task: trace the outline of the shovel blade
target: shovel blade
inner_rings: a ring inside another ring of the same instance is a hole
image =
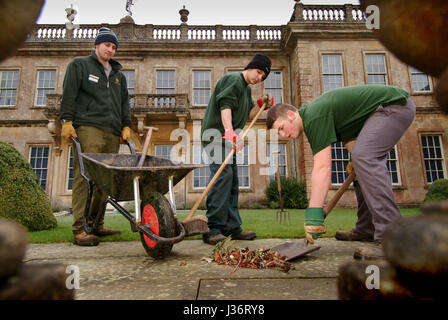
[[[307,254],[315,251],[320,249],[322,247],[318,246],[306,246],[291,242],[287,242],[276,246],[272,248],[272,250],[278,252],[281,256],[285,256],[287,257],[286,261],[290,261],[303,256]]]

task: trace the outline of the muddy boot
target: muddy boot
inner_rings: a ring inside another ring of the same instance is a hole
[[[74,243],[75,245],[84,246],[95,246],[99,244],[99,240],[97,236],[89,234],[83,231],[84,232],[79,233],[74,236]]]
[[[336,232],[335,237],[337,240],[348,241],[357,241],[374,242],[373,237],[359,233],[353,229],[349,231],[345,231],[341,230]]]
[[[380,259],[384,258],[384,254],[381,242],[379,241],[375,241],[374,245],[369,246],[361,247],[356,248],[354,254],[354,258],[360,260],[369,260]]]
[[[233,234],[232,237],[233,240],[252,240],[256,238],[256,234],[255,232],[241,231],[241,232],[237,234]]]
[[[99,237],[104,236],[110,235],[121,234],[121,231],[119,230],[113,230],[103,227],[101,229],[97,230],[94,234]]]
[[[216,234],[208,237],[204,237],[203,235],[203,242],[208,244],[215,245],[220,242],[222,242],[226,240],[226,237],[221,234]]]

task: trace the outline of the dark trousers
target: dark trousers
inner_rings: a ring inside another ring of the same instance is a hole
[[[111,132],[102,130],[91,126],[79,126],[76,130],[81,147],[82,153],[118,153],[120,142],[120,138]],[[72,230],[75,235],[83,231],[83,220],[87,199],[87,182],[81,176],[76,148],[73,147],[73,153],[74,157],[73,168],[74,179],[72,191],[72,206],[74,218],[74,222],[72,226]],[[93,220],[99,213],[98,229],[102,229],[104,222],[105,206],[103,209],[103,204],[107,197],[105,193],[95,186],[94,187],[90,207],[89,214],[91,218],[87,223],[92,226]]]
[[[222,172],[210,190],[206,198],[208,224],[210,229],[209,233],[202,235],[206,238],[212,235],[218,234],[222,234],[226,236],[232,234],[237,234],[242,231],[241,226],[242,222],[238,208],[239,187],[238,176],[238,170],[236,162],[236,155],[235,153],[231,162],[232,163],[227,164]],[[209,165],[211,173],[210,176],[211,180],[220,167],[223,161],[217,161]],[[222,147],[222,159],[225,159],[231,149]]]

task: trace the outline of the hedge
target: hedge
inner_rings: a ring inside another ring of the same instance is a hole
[[[307,208],[308,202],[306,192],[306,186],[305,181],[301,180],[299,181],[292,177],[287,178],[282,176],[280,178],[282,194],[283,208],[289,208],[302,209]],[[279,194],[278,192],[277,179],[270,182],[265,191],[265,193],[271,208],[280,208]]]
[[[448,200],[448,179],[439,179],[435,181],[430,185],[430,186],[423,202],[435,201]]]
[[[37,178],[30,165],[20,153],[11,145],[0,141],[0,217],[14,220],[25,226],[30,231],[46,230],[57,226],[57,222],[52,212],[49,201],[45,192],[41,187]]]

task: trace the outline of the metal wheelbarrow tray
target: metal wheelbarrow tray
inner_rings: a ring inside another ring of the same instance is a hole
[[[183,226],[177,219],[173,188],[179,182],[191,171],[205,165],[192,165],[152,156],[146,155],[142,167],[137,167],[141,155],[137,155],[129,143],[128,144],[132,154],[118,154],[82,153],[80,144],[77,140],[72,138],[77,151],[81,175],[88,183],[88,195],[84,215],[84,228],[87,233],[94,233],[98,225],[100,214],[91,212],[90,208],[94,187],[98,188],[108,195],[99,212],[104,212],[108,203],[114,207],[130,222],[132,231],[140,233],[141,241],[147,253],[154,258],[162,258],[169,254],[174,244],[183,240],[185,236],[185,230]],[[135,218],[117,202],[122,201],[130,201],[133,200],[135,205]],[[168,191],[170,200],[164,196]],[[95,216],[89,220],[91,214]],[[93,220],[93,224],[87,222]]]
[[[134,196],[133,181],[135,177],[140,177],[140,189],[144,191],[149,191],[156,190],[162,194],[166,194],[169,190],[169,178],[173,177],[173,187],[179,182],[192,170],[202,167],[201,165],[190,165],[152,156],[146,156],[145,160],[142,167],[136,167],[140,156],[136,154],[132,155],[122,154],[95,154],[83,153],[84,164],[90,177],[99,188],[117,201],[127,201],[134,200]]]

